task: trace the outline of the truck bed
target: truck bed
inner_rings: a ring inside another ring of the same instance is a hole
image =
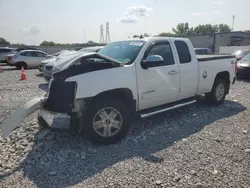
[[[197,55],[196,58],[197,56],[198,62],[209,61],[213,60],[226,59],[235,58],[235,56],[231,55]]]

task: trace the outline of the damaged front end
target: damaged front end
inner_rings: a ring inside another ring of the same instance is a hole
[[[0,128],[2,132],[4,138],[8,136],[11,132],[12,131],[21,124],[21,122],[25,119],[30,115],[39,109],[40,109],[41,105],[46,101],[46,97],[38,97],[31,100],[24,104],[21,108],[17,110],[13,113],[1,124],[0,123]]]
[[[60,130],[67,131],[71,129],[71,125],[68,123],[54,123],[54,119],[58,117],[71,117],[72,113],[74,112],[75,104],[75,96],[77,87],[77,83],[75,82],[66,82],[59,80],[51,80],[50,82],[50,86],[47,98],[43,104],[41,106],[38,117],[38,121],[40,125],[40,126],[56,130]]]
[[[63,130],[76,130],[81,131],[81,121],[91,100],[91,97],[87,98],[82,98],[76,97],[78,82],[76,81],[65,81],[71,77],[80,76],[85,73],[118,67],[123,66],[118,63],[110,61],[111,60],[103,56],[104,62],[95,62],[88,60],[91,58],[100,58],[100,55],[96,54],[90,54],[79,57],[82,59],[80,63],[74,63],[76,60],[67,68],[59,72],[54,73],[52,78],[49,83],[48,93],[45,97],[35,98],[29,101],[5,120],[0,126],[4,137],[6,137],[17,127],[30,115],[39,109],[38,122],[40,126],[52,129]],[[56,118],[60,116],[70,118],[70,123],[54,122]],[[109,63],[105,63],[106,59]]]

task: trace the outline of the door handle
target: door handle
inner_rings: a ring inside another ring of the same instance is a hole
[[[172,70],[168,72],[169,75],[173,75],[178,73],[177,72],[176,70]]]

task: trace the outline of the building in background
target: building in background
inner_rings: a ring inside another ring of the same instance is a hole
[[[188,37],[191,41],[195,49],[196,48],[208,48],[212,50],[215,54],[218,54],[221,46],[246,46],[250,45],[250,34],[245,32],[239,31],[234,31],[232,32],[228,32],[211,34],[199,35],[193,35]]]

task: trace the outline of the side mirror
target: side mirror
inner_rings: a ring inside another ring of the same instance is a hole
[[[145,61],[144,59],[141,63],[142,68],[144,69],[148,69],[149,67],[153,67],[158,65],[162,63],[163,63],[164,59],[163,60],[162,56],[158,55],[149,55],[151,56],[147,56]]]

